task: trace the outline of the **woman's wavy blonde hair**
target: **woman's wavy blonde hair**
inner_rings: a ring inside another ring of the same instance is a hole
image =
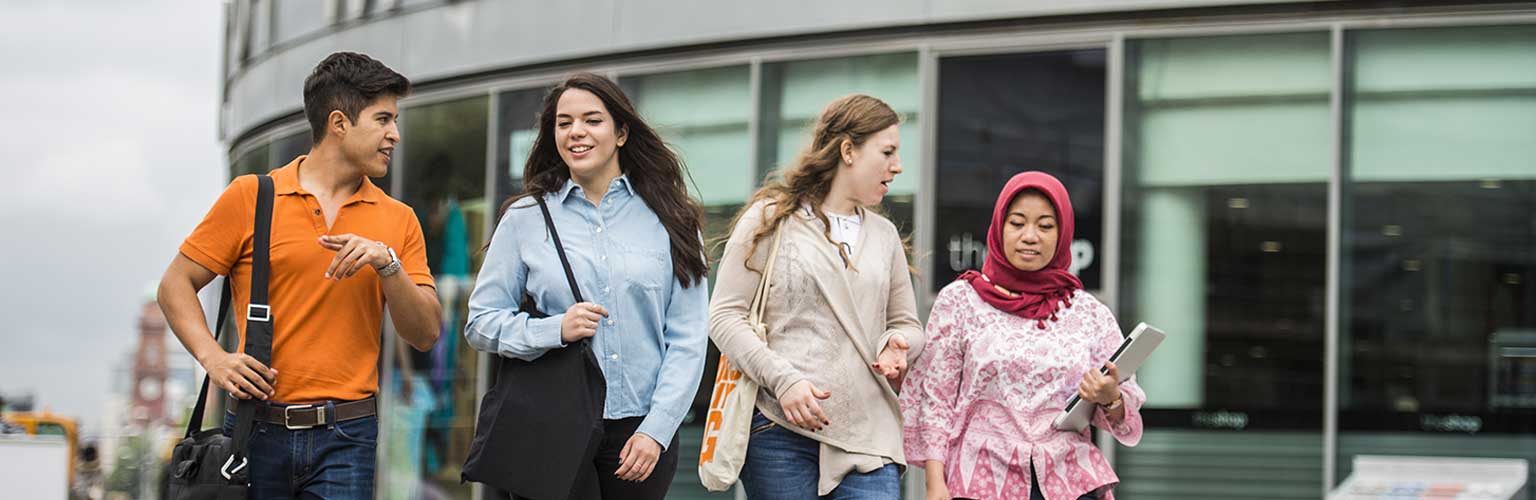
[[[846,266],[853,268],[851,257],[842,245],[836,245],[831,238],[829,221],[820,206],[827,196],[833,181],[843,163],[842,149],[845,142],[856,148],[862,145],[873,135],[901,122],[900,116],[885,102],[865,94],[853,94],[836,99],[827,105],[820,115],[813,130],[811,142],[797,157],[794,163],[788,168],[770,175],[763,187],[756,191],[732,222],[733,228],[758,201],[766,200],[772,211],[753,234],[747,255],[755,254],[758,244],[803,205],[808,205],[816,218],[822,222],[824,237],[836,246]],[[761,272],[747,263],[747,270]]]

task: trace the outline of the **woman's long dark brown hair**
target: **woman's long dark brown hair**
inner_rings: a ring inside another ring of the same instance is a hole
[[[700,238],[703,214],[699,205],[689,197],[684,179],[685,165],[652,128],[641,119],[631,102],[619,86],[607,78],[589,73],[580,73],[570,77],[546,94],[538,120],[538,133],[526,162],[523,178],[523,192],[506,200],[498,212],[498,219],[517,200],[532,196],[542,196],[559,191],[570,177],[570,171],[559,154],[554,135],[556,109],[560,98],[567,89],[581,89],[596,95],[613,118],[615,130],[627,133],[626,143],[617,149],[621,171],[627,174],[634,190],[656,215],[668,233],[674,276],[685,288],[701,283],[708,271]]]

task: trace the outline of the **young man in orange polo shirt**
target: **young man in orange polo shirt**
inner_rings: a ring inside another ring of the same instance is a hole
[[[386,195],[368,179],[386,175],[394,147],[399,141],[397,99],[410,92],[408,79],[363,54],[339,52],[324,59],[304,82],[304,106],[315,143],[309,153],[270,173],[274,187],[270,244],[270,317],[273,327],[270,368],[242,352],[227,353],[214,341],[196,293],[216,275],[230,276],[242,350],[251,285],[253,225],[258,188],[257,176],[241,176],[232,182],[181,247],[160,283],[158,301],[175,335],[211,376],[212,383],[237,398],[261,405],[248,451],[253,498],[369,499],[373,498],[379,353],[385,304],[399,337],[417,349],[427,351],[438,339],[441,311],[427,263],[423,233],[412,208]]]

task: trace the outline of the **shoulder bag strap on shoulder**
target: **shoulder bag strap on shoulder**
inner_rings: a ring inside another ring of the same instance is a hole
[[[565,251],[558,235],[558,232],[549,209],[543,197],[535,195],[535,198],[539,205],[563,268],[575,301],[579,303],[584,301]]]
[[[268,303],[270,271],[270,242],[274,196],[273,180],[268,175],[258,175],[258,192],[253,233],[253,256],[250,301],[245,319],[246,325],[245,353],[264,365],[271,367],[271,352],[273,336],[273,315]],[[258,401],[243,400],[237,404],[235,430],[232,436],[235,453],[229,464],[224,465],[227,474],[231,467],[244,467],[247,446],[254,427]]]

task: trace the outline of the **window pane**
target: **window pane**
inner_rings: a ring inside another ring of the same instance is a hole
[[[542,101],[548,92],[548,88],[537,88],[508,91],[498,95],[498,140],[496,168],[496,209],[507,198],[522,191],[521,181],[527,159],[537,134],[536,127]]]
[[[460,482],[459,471],[467,455],[474,428],[480,355],[463,341],[461,329],[466,322],[467,298],[480,263],[488,205],[485,196],[488,96],[460,100],[406,108],[401,114],[403,165],[403,200],[416,211],[426,242],[429,265],[436,280],[436,290],[443,307],[443,330],[435,346],[425,353],[415,351],[396,338],[395,347],[385,358],[395,376],[382,384],[391,400],[381,430],[387,455],[381,458],[381,498],[411,499],[441,495],[466,498],[470,487]]]
[[[272,0],[252,0],[251,31],[250,38],[251,42],[248,57],[256,57],[265,53],[271,43]]]
[[[1331,44],[1327,32],[1133,41],[1127,43],[1120,321],[1128,328],[1141,320],[1162,327],[1170,335],[1136,377],[1147,393],[1145,439],[1139,447],[1117,449],[1127,498],[1316,498],[1321,477],[1326,261],[1327,188],[1331,161]]]
[[[272,0],[274,26],[273,45],[279,45],[313,33],[329,25],[334,15],[332,2],[316,2],[309,0]]]
[[[1347,88],[1349,144],[1345,196],[1341,319],[1339,479],[1347,477],[1358,454],[1508,457],[1536,459],[1536,308],[1536,140],[1536,25],[1468,28],[1386,30],[1351,32],[1348,42],[1351,80]]]
[[[234,160],[230,166],[231,178],[246,174],[265,173],[282,165],[273,165],[270,156],[271,147],[269,143],[264,143],[254,148],[249,150]]]
[[[273,162],[277,165],[283,165],[291,161],[298,156],[308,154],[311,147],[311,135],[307,129],[303,132],[293,134],[279,138],[272,143],[271,151]]]
[[[1059,177],[1071,195],[1075,215],[1074,270],[1091,291],[1102,286],[1095,250],[1102,247],[1103,162],[1104,156],[1105,50],[1091,50],[946,58],[940,62],[937,198],[938,226],[933,243],[932,287],[935,293],[968,269],[980,269],[986,250],[985,239],[997,194],[1012,175],[1028,170],[1040,170]]]
[[[759,163],[767,172],[789,166],[809,143],[811,130],[824,107],[837,98],[854,93],[868,94],[887,103],[904,118],[900,128],[901,144],[899,153],[904,172],[895,178],[883,203],[888,215],[906,237],[912,231],[912,205],[922,159],[919,115],[921,96],[917,74],[917,53],[902,53],[764,64],[763,68],[760,149]]]
[[[749,89],[749,68],[745,66],[731,67],[640,76],[624,79],[624,86],[641,114],[663,137],[684,160],[694,185],[690,185],[691,194],[707,206],[739,204],[749,196],[754,187],[747,130],[751,112]]]

